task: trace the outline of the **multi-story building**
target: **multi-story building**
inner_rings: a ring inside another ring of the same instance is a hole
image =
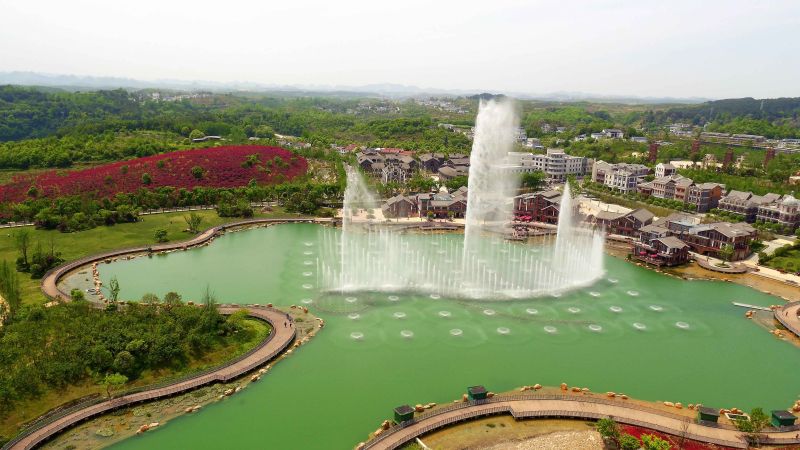
[[[756,236],[756,230],[750,225],[744,222],[738,223],[719,222],[713,223],[696,225],[685,232],[676,236],[689,245],[697,253],[719,257],[726,246],[730,246],[733,251],[732,260],[738,260],[747,257],[750,253],[750,243]]]
[[[688,204],[693,205],[698,212],[705,212],[717,206],[724,190],[724,185],[716,183],[702,183],[698,184],[694,183],[692,179],[681,176],[673,173],[673,175],[657,178],[648,183],[642,183],[637,186],[637,190],[643,195],[675,200]]]
[[[588,158],[568,155],[561,149],[547,149],[546,154],[539,154],[520,152],[510,152],[506,159],[507,163],[506,168],[510,171],[516,173],[527,173],[537,171],[543,171],[552,179],[561,181],[565,180],[567,175],[571,175],[582,176],[586,174],[589,162]]]
[[[553,190],[523,194],[514,198],[514,216],[516,220],[542,222],[552,224],[557,224],[559,214],[561,198],[561,193]]]
[[[728,194],[721,198],[717,207],[722,210],[739,215],[747,222],[751,223],[756,220],[759,207],[777,203],[780,198],[780,194],[769,193],[763,196],[756,195],[751,192],[746,192],[731,190]]]
[[[792,231],[796,229],[800,224],[800,201],[791,195],[787,194],[777,202],[759,206],[756,218],[761,221],[771,223],[776,223]]]
[[[638,184],[642,182],[646,175],[651,171],[648,167],[641,164],[627,164],[623,163],[613,164],[601,160],[594,163],[592,167],[592,181],[603,184],[624,193],[635,191]]]
[[[676,168],[670,163],[660,163],[655,166],[655,178],[661,178],[669,176],[676,174]]]

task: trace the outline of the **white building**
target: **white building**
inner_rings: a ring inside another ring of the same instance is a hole
[[[604,161],[596,161],[592,168],[592,182],[601,183],[621,192],[626,193],[636,191],[637,185],[643,181],[645,176],[649,174],[650,170],[648,167],[641,164],[627,164],[623,163],[615,164],[608,163]]]
[[[622,139],[624,138],[624,134],[622,130],[616,129],[605,129],[601,131],[603,133],[605,137],[613,139]]]
[[[670,163],[658,163],[655,168],[655,177],[660,178],[672,175],[676,173],[676,167]]]
[[[515,173],[527,173],[537,171],[544,171],[550,178],[561,181],[565,180],[567,175],[572,175],[581,176],[587,173],[588,165],[588,159],[584,157],[573,156],[565,154],[564,149],[547,149],[546,154],[538,154],[518,152],[509,152],[507,159],[507,169]]]

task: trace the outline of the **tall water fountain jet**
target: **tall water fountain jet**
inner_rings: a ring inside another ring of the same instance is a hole
[[[558,230],[555,239],[547,236],[539,248],[509,242],[493,231],[502,230],[509,218],[516,176],[505,172],[497,164],[511,147],[517,122],[512,105],[506,103],[482,102],[476,126],[476,137],[471,160],[465,235],[463,240],[441,235],[422,238],[391,231],[386,227],[358,227],[353,219],[378,206],[357,169],[347,168],[347,186],[344,199],[342,232],[323,228],[317,267],[318,284],[327,290],[343,292],[370,291],[411,291],[429,294],[432,298],[441,296],[494,299],[531,297],[557,293],[591,284],[603,275],[603,240],[601,236],[573,223],[573,208],[569,185],[565,185],[561,200]]]
[[[469,183],[465,227],[464,254],[476,252],[481,232],[489,225],[505,224],[511,217],[512,204],[511,200],[519,184],[519,178],[508,173],[499,163],[505,160],[509,152],[513,150],[516,129],[519,122],[513,103],[509,100],[481,102],[476,120],[474,139],[470,156]]]

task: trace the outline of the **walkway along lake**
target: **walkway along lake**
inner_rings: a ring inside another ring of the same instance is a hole
[[[304,304],[327,322],[325,331],[300,353],[276,366],[265,383],[258,383],[223,404],[210,405],[195,415],[180,417],[155,432],[132,438],[113,446],[120,449],[222,448],[261,448],[268,442],[275,447],[291,449],[346,449],[363,440],[400,403],[448,402],[460,396],[466,386],[480,384],[500,393],[525,384],[557,385],[564,382],[597,390],[623,392],[637,398],[702,404],[718,407],[781,409],[790,406],[799,394],[793,374],[800,369],[799,349],[774,337],[743,318],[741,309],[730,306],[732,301],[768,306],[777,299],[735,284],[700,281],[684,281],[661,275],[607,256],[606,278],[588,288],[561,296],[517,301],[468,301],[398,293],[367,293],[340,295],[318,291],[315,276],[319,226],[310,224],[287,224],[227,234],[208,247],[99,266],[104,283],[116,275],[122,286],[122,298],[138,298],[147,291],[162,295],[173,289],[188,298],[198,298],[208,284],[223,303]],[[442,245],[454,235],[418,235],[425,245]]]

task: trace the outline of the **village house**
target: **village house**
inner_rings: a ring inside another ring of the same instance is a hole
[[[540,222],[557,225],[561,199],[561,193],[554,190],[536,192],[524,194],[514,197],[514,214],[515,220],[527,222]]]
[[[603,229],[610,234],[639,237],[640,229],[652,223],[654,218],[654,214],[648,210],[643,208],[639,208],[627,213],[604,211],[599,211],[596,215],[588,217],[589,222],[593,223],[595,227]]]
[[[674,266],[686,263],[689,259],[689,245],[674,236],[666,236],[653,239],[648,242],[635,242],[632,251],[631,256],[635,259],[658,266]]]
[[[418,194],[416,197],[417,210],[420,217],[441,218],[464,218],[466,213],[468,193],[466,187],[462,187],[449,194],[446,188],[442,187],[438,193],[428,193]]]
[[[603,131],[602,129],[602,133],[606,138],[615,139],[623,139],[624,135],[624,131],[617,129],[604,129]]]
[[[391,218],[408,217],[417,216],[418,214],[417,204],[415,199],[401,195],[397,195],[386,200],[386,202],[381,206],[384,217]]]

